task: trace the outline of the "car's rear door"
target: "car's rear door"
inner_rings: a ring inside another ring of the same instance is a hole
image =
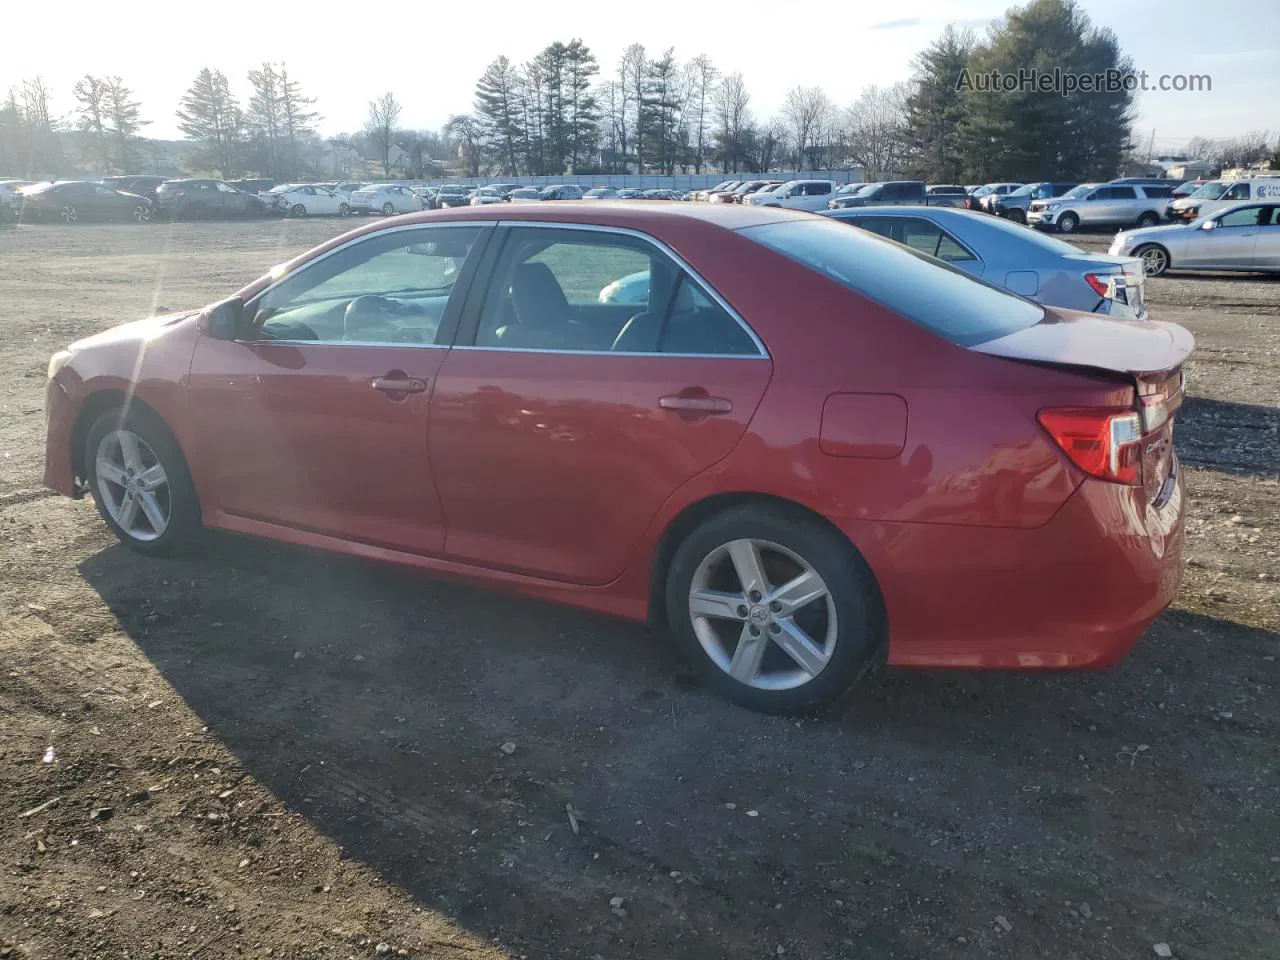
[[[267,522],[363,543],[427,554],[440,553],[445,533],[427,446],[429,399],[452,337],[471,271],[492,226],[439,224],[393,228],[362,236],[307,264],[276,282],[246,306],[252,321],[239,340],[199,339],[193,358],[190,377],[193,470],[204,509],[225,517],[226,525],[246,530],[245,521]]]
[[[1255,269],[1274,271],[1280,270],[1280,205],[1270,205],[1265,208],[1266,214],[1260,217],[1252,264]]]
[[[580,584],[604,584],[620,575],[653,515],[684,482],[726,456],[740,440],[768,382],[772,366],[763,347],[740,318],[659,243],[631,232],[589,227],[523,223],[506,226],[492,265],[474,285],[458,340],[439,372],[431,404],[430,453],[447,523],[446,555],[461,561]],[[600,291],[616,280],[647,270],[650,276],[649,303],[617,317],[618,332],[602,344],[600,325],[582,321],[591,312],[615,307],[600,303]]]

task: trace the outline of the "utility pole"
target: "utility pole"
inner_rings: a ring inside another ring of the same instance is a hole
[[[1154,149],[1154,141],[1156,132],[1154,127],[1153,129],[1148,150],[1147,160],[1148,166],[1151,162]]]

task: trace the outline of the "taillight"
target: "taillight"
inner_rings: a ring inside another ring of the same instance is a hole
[[[1099,297],[1108,297],[1109,287],[1108,279],[1093,273],[1088,273],[1083,276],[1088,284]]]
[[[1089,475],[1113,482],[1134,485],[1141,483],[1141,466],[1140,443],[1142,436],[1142,424],[1137,411],[1121,408],[1047,408],[1039,411],[1038,418],[1042,426],[1075,465]]]

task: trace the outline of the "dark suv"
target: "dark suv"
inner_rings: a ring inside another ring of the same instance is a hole
[[[248,193],[222,181],[210,179],[184,179],[167,181],[161,184],[155,195],[155,212],[158,216],[198,218],[215,217],[245,217],[262,215],[266,209],[264,202],[256,195]]]
[[[154,175],[116,175],[102,178],[101,183],[115,190],[139,196],[154,200],[157,189],[164,182],[166,178]]]
[[[924,181],[890,181],[869,184],[854,194],[837,196],[827,203],[830,209],[838,209],[854,207],[891,205],[925,205],[929,202]]]

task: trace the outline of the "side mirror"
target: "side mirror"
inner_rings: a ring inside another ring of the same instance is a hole
[[[245,304],[241,298],[236,297],[208,306],[200,315],[199,326],[202,332],[211,339],[228,341],[235,340],[240,333]]]
[[[1209,231],[1217,228],[1218,224],[1217,220],[1209,219],[1211,220],[1206,220],[1200,229]]]

